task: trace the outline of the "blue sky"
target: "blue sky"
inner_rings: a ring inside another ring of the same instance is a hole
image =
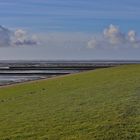
[[[0,0],[0,24],[10,27],[16,27],[14,28],[21,27],[26,28],[35,31],[77,31],[92,32],[101,30],[110,24],[116,24],[120,26],[125,30],[127,30],[130,28],[136,29],[140,31],[139,27],[140,17],[140,0],[123,0],[121,1],[111,0],[59,0]]]
[[[34,36],[36,36],[42,45],[30,46],[26,44],[26,45],[22,47],[18,46],[14,47],[0,47],[0,59],[140,59],[139,52],[140,54],[139,40],[139,36],[134,37],[134,38],[138,38],[133,43],[132,47],[127,47],[129,42],[128,39],[123,39],[125,41],[117,42],[117,49],[112,47],[105,49],[107,48],[102,47],[102,42],[109,46],[113,45],[108,43],[110,43],[110,39],[112,39],[112,35],[108,37],[110,37],[107,42],[103,36],[103,31],[109,28],[111,24],[117,30],[117,34],[115,40],[119,40],[118,35],[122,34],[126,34],[124,37],[127,38],[127,33],[132,30],[138,34],[140,34],[140,25],[139,27],[140,19],[140,0],[123,0],[119,1],[115,0],[0,0],[0,25],[10,30],[14,31],[19,29],[25,31]],[[87,45],[90,39],[93,45],[93,38],[96,38],[96,40],[97,48],[92,47],[88,48]],[[131,32],[130,40],[134,40],[133,39],[134,32]]]

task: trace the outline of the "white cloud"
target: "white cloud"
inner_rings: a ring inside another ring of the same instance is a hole
[[[20,29],[18,29],[14,31],[9,29],[2,26],[0,26],[0,47],[16,46],[31,46],[36,45],[38,44],[38,40],[37,39],[34,35],[30,35],[29,33],[24,30]]]
[[[37,38],[33,35],[29,35],[26,31],[21,29],[17,29],[14,33],[13,39],[12,40],[12,44],[18,46],[25,45],[23,46],[28,45],[37,45],[38,43],[38,42]]]
[[[107,39],[110,44],[114,45],[118,45],[122,43],[124,43],[125,39],[125,35],[121,32],[117,26],[111,25],[106,29],[104,30],[103,34],[105,38],[106,39]]]
[[[116,26],[111,24],[108,28],[104,29],[104,31],[99,35],[101,36],[96,36],[95,34],[95,37],[93,39],[89,40],[88,44],[88,48],[96,48],[100,47],[104,48],[107,47],[111,48],[115,47],[113,48],[126,47],[140,47],[140,42],[139,38],[134,30],[131,30],[127,33],[122,32],[119,28],[119,27]]]
[[[96,37],[95,36],[92,40],[88,41],[88,48],[96,48],[98,45],[98,47],[104,42],[100,43],[102,42]],[[102,41],[103,41],[103,40],[102,39]]]
[[[129,41],[133,43],[137,41],[137,36],[135,31],[133,30],[132,30],[128,32],[128,37]]]

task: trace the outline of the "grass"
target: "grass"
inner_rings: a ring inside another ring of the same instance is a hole
[[[39,81],[32,83],[28,83],[0,89],[0,140],[139,140],[140,138],[140,65],[130,65],[128,66],[123,66],[105,69],[96,70],[69,76],[52,79],[44,81]]]

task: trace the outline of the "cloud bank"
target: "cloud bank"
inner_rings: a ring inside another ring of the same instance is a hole
[[[90,40],[88,42],[88,48],[114,48],[127,47],[125,48],[129,47],[138,48],[140,47],[140,39],[137,35],[136,31],[132,30],[128,31],[128,33],[125,33],[120,30],[119,27],[111,24],[108,28],[104,29],[104,31],[99,35],[98,36],[96,35]]]
[[[24,30],[20,29],[18,29],[14,31],[9,29],[2,26],[0,26],[0,47],[4,47],[15,46],[33,46],[38,44],[37,36],[36,38],[34,35],[30,35],[29,33]]]
[[[140,38],[134,30],[130,30],[126,33],[120,30],[118,26],[112,25],[110,25],[110,26],[104,29],[102,33],[97,33],[93,36],[94,35],[90,33],[74,32],[65,32],[37,33],[36,35],[32,34],[31,34],[25,30],[21,29],[11,30],[2,26],[0,26],[0,47],[6,47],[10,46],[14,47],[27,46],[38,46],[43,47],[66,48],[73,48],[78,49],[85,48],[85,49],[89,48],[93,49],[94,48],[101,49],[110,48],[108,49],[121,48],[140,48]]]
[[[11,43],[17,46],[20,46],[31,45],[29,46],[33,45],[37,45],[38,44],[37,37],[34,35],[30,35],[25,31],[21,29],[17,29],[14,33],[13,40],[12,39],[13,42]]]
[[[12,30],[2,26],[0,26],[0,47],[13,47],[30,46],[47,47],[55,47],[62,48],[83,46],[84,45],[85,47],[90,36],[88,34],[77,32],[56,32],[40,33],[32,34],[26,31],[27,30],[20,29]]]

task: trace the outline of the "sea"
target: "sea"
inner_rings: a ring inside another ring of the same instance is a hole
[[[62,75],[65,74],[80,72],[78,70],[74,70],[70,71],[65,69],[60,71],[61,70],[44,70],[40,69],[36,70],[17,70],[19,71],[14,70],[10,71],[10,75],[9,72],[9,71],[5,69],[1,69],[3,68],[6,68],[10,66],[14,66],[19,65],[25,66],[25,67],[29,65],[33,66],[35,65],[40,66],[45,65],[45,66],[49,64],[49,66],[52,65],[59,66],[57,67],[64,65],[64,66],[68,65],[72,66],[79,65],[85,67],[83,66],[88,65],[109,64],[140,64],[140,62],[139,60],[133,61],[123,61],[121,60],[117,61],[111,60],[113,61],[108,60],[104,61],[103,60],[97,61],[76,61],[70,60],[72,61],[0,61],[0,86],[7,85],[15,83],[19,83],[29,81],[41,79],[48,78],[56,76],[59,76],[55,73],[59,73],[60,76],[62,71]]]

